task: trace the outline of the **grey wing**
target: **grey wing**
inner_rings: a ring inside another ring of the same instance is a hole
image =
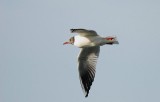
[[[94,30],[80,29],[70,29],[71,31],[71,33],[77,33],[82,36],[97,36],[98,35]]]
[[[89,93],[89,91],[91,87],[92,83],[94,80],[96,69],[96,65],[100,50],[100,48],[101,47],[98,46],[94,47],[82,48],[78,58],[79,63],[78,67],[79,71],[79,76],[81,85],[83,90],[85,94],[85,97],[87,97]]]

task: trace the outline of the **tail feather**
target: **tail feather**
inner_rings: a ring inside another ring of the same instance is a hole
[[[109,36],[105,38],[107,43],[105,44],[111,44],[109,45],[115,44],[119,44],[119,43],[116,37]]]
[[[118,43],[120,42],[116,41],[112,44],[120,44]]]

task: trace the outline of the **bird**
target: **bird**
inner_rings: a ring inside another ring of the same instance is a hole
[[[89,91],[94,80],[95,76],[96,68],[96,64],[99,56],[100,50],[100,46],[102,46],[108,44],[108,45],[119,44],[119,43],[116,37],[110,36],[106,37],[102,37],[97,34],[96,31],[92,30],[82,29],[70,29],[71,33],[76,33],[78,34],[72,37],[67,41],[63,43],[63,45],[70,44],[75,46],[81,49],[79,54],[78,57],[78,67],[80,83],[83,91],[85,95],[85,97],[88,97]]]

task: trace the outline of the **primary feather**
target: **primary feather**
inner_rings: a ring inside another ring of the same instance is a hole
[[[97,60],[99,55],[100,49],[100,47],[98,46],[94,47],[92,47],[82,48],[79,55],[78,59],[79,63],[78,67],[79,71],[80,82],[83,90],[85,94],[85,97],[87,97],[89,93],[89,91],[93,81],[94,81],[96,66]]]

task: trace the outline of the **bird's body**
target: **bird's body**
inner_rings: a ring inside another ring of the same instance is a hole
[[[80,81],[82,88],[85,94],[85,97],[87,97],[89,93],[89,91],[95,76],[96,65],[100,50],[100,46],[107,44],[118,44],[118,42],[116,38],[114,37],[103,37],[99,36],[96,32],[92,30],[80,29],[71,29],[72,34],[73,33],[77,33],[79,34],[75,36],[70,38],[69,42],[65,42],[64,44],[71,44],[76,46],[80,48],[81,48],[80,55],[79,53],[78,60],[78,65]]]
[[[75,39],[74,45],[80,48],[89,47],[97,46],[102,45],[106,44],[105,43],[105,42],[104,38],[103,38],[99,36],[89,36],[87,37],[79,35],[77,35],[74,37]]]

